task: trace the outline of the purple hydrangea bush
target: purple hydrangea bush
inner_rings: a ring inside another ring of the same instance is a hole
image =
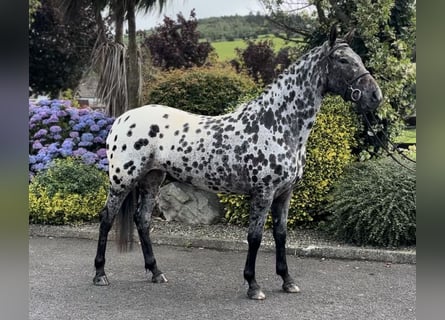
[[[96,165],[101,170],[108,171],[108,161],[106,156],[105,141],[109,131],[114,121],[114,118],[108,117],[102,112],[93,110],[89,108],[80,109],[71,106],[70,101],[58,100],[43,100],[34,104],[30,102],[29,107],[29,169],[30,181],[37,172],[47,168],[52,160],[56,158],[77,157],[81,158],[84,163]]]

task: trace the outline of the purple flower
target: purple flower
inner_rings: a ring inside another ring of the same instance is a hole
[[[33,137],[36,138],[40,138],[46,135],[49,132],[45,129],[41,129],[39,130],[35,133]]]
[[[92,142],[94,138],[93,134],[89,133],[83,133],[81,137],[81,141],[90,142]]]
[[[81,116],[88,115],[88,114],[90,110],[88,109],[79,109],[78,114]]]
[[[106,150],[105,148],[100,148],[102,149],[97,150],[96,154],[100,157],[98,158],[105,158],[107,157]]]
[[[42,145],[40,142],[41,141],[36,140],[33,144],[32,147],[34,150],[38,150],[44,147]]]
[[[62,131],[62,128],[59,126],[55,125],[50,127],[50,132],[54,133],[58,133]]]
[[[100,136],[96,136],[93,140],[93,142],[97,144],[101,144],[105,143],[104,139]]]
[[[90,130],[93,132],[95,132],[100,131],[100,127],[96,124],[94,124],[90,126]]]
[[[87,164],[94,164],[98,158],[96,154],[91,152],[85,152],[81,157],[84,163]]]
[[[104,113],[87,108],[83,109],[74,108],[70,106],[69,101],[57,100],[43,100],[35,104],[29,102],[29,143],[30,147],[29,158],[29,176],[33,177],[37,171],[45,169],[51,161],[57,158],[72,156],[81,157],[85,163],[89,163],[94,164],[102,170],[108,171],[108,162],[104,145],[114,119],[106,116]],[[65,130],[68,137],[64,134]]]
[[[73,156],[81,156],[87,152],[88,151],[84,148],[78,148],[78,149],[73,151]]]
[[[70,137],[73,138],[78,138],[79,136],[79,132],[75,131],[71,131],[69,134]]]

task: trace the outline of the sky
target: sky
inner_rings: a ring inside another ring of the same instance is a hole
[[[264,12],[263,8],[259,0],[225,0],[221,1],[215,0],[167,0],[167,3],[160,15],[159,10],[155,9],[152,13],[143,14],[143,12],[139,13],[137,17],[136,26],[138,30],[145,30],[157,26],[162,23],[164,15],[168,16],[175,20],[177,13],[181,12],[187,18],[194,7],[197,19],[212,17],[234,15],[246,15],[250,12],[256,13],[257,11]]]

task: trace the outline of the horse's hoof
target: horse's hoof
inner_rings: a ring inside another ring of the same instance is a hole
[[[109,284],[109,282],[106,276],[107,275],[104,275],[98,276],[96,275],[93,280],[94,285],[99,286],[108,286]]]
[[[249,289],[247,293],[248,298],[254,300],[264,300],[266,297],[264,293],[263,293],[261,289]]]
[[[282,287],[285,292],[290,293],[296,293],[300,292],[300,291],[299,287],[295,284],[291,282],[289,283],[284,283]]]
[[[164,274],[163,273],[159,273],[161,274],[155,276],[155,274],[152,278],[152,282],[155,283],[167,283],[168,281]]]

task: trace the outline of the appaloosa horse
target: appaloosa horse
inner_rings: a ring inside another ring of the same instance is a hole
[[[152,271],[152,282],[167,282],[166,278],[157,266],[149,236],[149,227],[152,212],[160,186],[167,175],[174,179],[213,192],[247,194],[250,198],[250,216],[248,232],[248,250],[244,273],[244,277],[248,284],[247,296],[252,299],[264,299],[265,295],[255,279],[255,263],[267,213],[271,210],[273,221],[273,234],[276,245],[276,271],[283,279],[283,290],[291,293],[300,291],[294,280],[289,274],[285,251],[287,214],[293,187],[302,176],[305,163],[306,143],[324,95],[330,93],[340,95],[346,100],[355,102],[363,110],[373,110],[382,102],[382,93],[377,83],[364,66],[361,59],[349,46],[346,41],[337,38],[336,28],[332,28],[328,41],[308,52],[286,70],[257,98],[240,106],[232,113],[214,117],[197,115],[160,105],[148,105],[128,111],[116,119],[107,139],[107,151],[109,166],[110,187],[105,207],[102,211],[97,252],[95,260],[96,273],[93,284],[105,286],[109,283],[104,271],[107,237],[116,215],[126,213],[125,208],[132,208],[130,215],[136,224],[144,257],[146,269]]]

